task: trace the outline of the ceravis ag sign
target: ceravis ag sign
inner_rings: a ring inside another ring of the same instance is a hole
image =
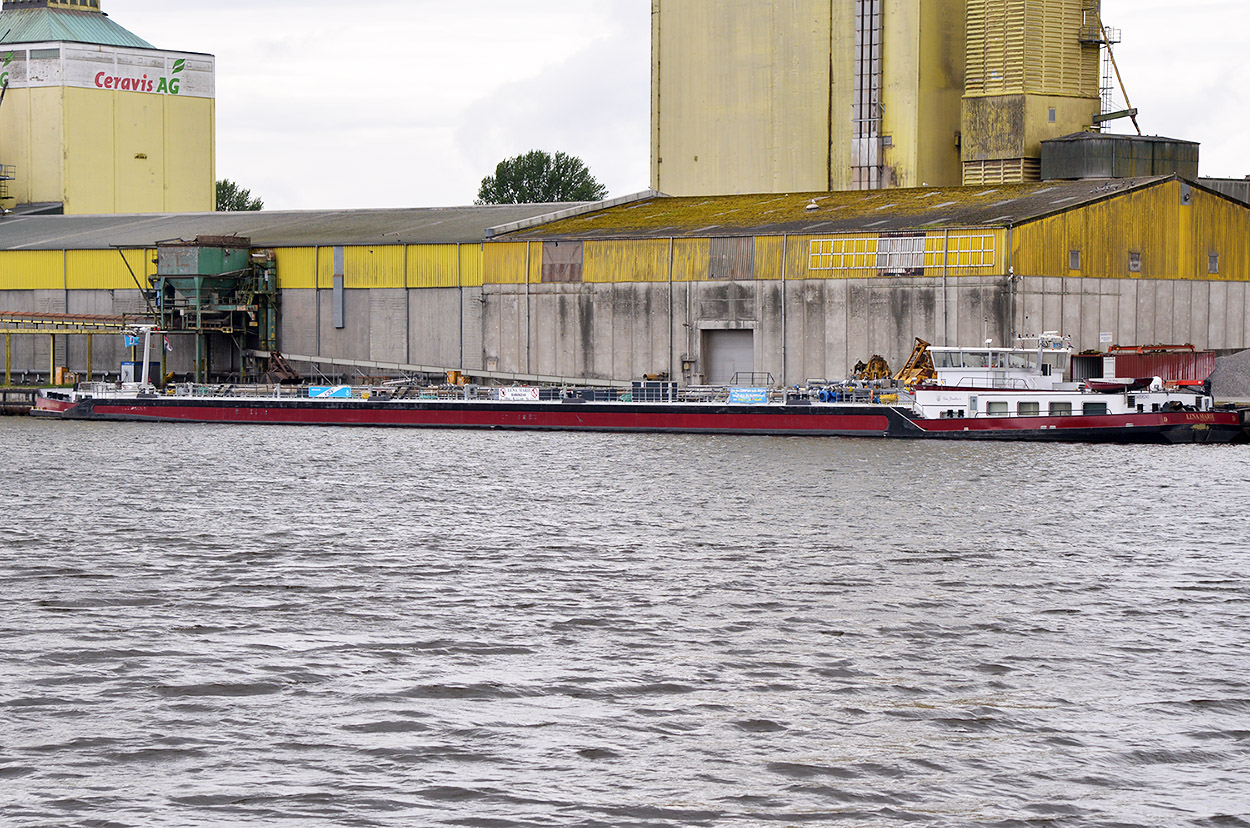
[[[186,97],[214,98],[215,92],[215,64],[211,55],[65,43],[44,43],[16,47],[0,53],[0,85],[7,84],[13,88],[72,87]]]

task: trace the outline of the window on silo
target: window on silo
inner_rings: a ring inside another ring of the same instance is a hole
[[[1057,113],[1055,108],[1051,107],[1048,111],[1048,119],[1050,123],[1055,123],[1057,119]]]
[[[1129,254],[1129,272],[1134,273],[1138,273],[1142,272],[1142,254],[1139,252],[1131,251]]]
[[[1219,274],[1219,257],[1218,253],[1210,253],[1208,257],[1208,274]]]
[[[1070,250],[1069,255],[1069,270],[1078,271],[1081,269],[1081,250]]]

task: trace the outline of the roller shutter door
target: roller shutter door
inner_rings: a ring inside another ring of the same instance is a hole
[[[753,330],[713,330],[704,332],[704,353],[707,370],[706,381],[710,384],[726,384],[732,381],[735,374],[748,374],[754,370]],[[744,376],[744,381],[750,381]]]

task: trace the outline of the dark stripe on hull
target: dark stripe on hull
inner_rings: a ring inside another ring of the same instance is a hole
[[[546,404],[482,402],[444,403],[413,401],[399,402],[276,400],[158,398],[145,400],[87,400],[64,413],[68,419],[217,423],[497,429],[837,436],[1066,442],[1161,443],[1174,442],[1228,442],[1243,434],[1237,414],[1218,412],[1099,416],[933,420],[916,419],[909,409],[890,406],[723,406],[612,403]]]

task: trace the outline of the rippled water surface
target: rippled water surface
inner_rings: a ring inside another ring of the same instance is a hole
[[[566,434],[43,422],[0,418],[4,466],[0,516],[0,826],[223,826],[263,824],[369,826],[1250,826],[1250,446],[1116,447],[946,444],[836,439]]]

